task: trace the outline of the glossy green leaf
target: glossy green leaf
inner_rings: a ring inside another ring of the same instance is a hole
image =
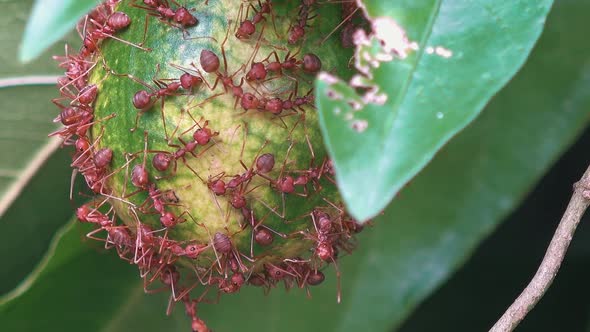
[[[97,4],[97,0],[37,0],[30,15],[23,39],[22,43],[19,50],[19,57],[20,61],[27,62],[32,60],[37,57],[51,45],[64,37],[70,31],[74,28],[77,21],[85,14]]]
[[[350,213],[360,220],[367,220],[382,211],[400,189],[428,163],[439,149],[476,117],[490,99],[516,72],[524,62],[541,32],[552,1],[514,1],[503,3],[491,0],[463,1],[365,1],[369,15],[374,18],[383,17],[393,18],[405,31],[409,40],[417,43],[419,49],[409,52],[408,58],[384,62],[371,69],[372,78],[363,77],[363,83],[377,90],[360,96],[344,82],[334,83],[326,78],[317,80],[317,100],[324,139],[335,164],[337,181]],[[367,58],[377,58],[376,53],[391,55],[382,49],[375,38],[369,46],[364,46],[357,57],[364,66]],[[382,31],[389,39],[394,37],[394,26],[386,24]],[[371,93],[377,97],[368,98]]]
[[[343,304],[336,304],[335,276],[331,273],[323,286],[311,289],[313,299],[307,299],[301,290],[293,290],[286,295],[282,289],[274,289],[269,296],[264,296],[262,290],[253,288],[244,289],[237,295],[223,296],[217,305],[203,304],[198,312],[217,331],[389,331],[403,320],[409,312],[460,265],[481,239],[491,232],[501,219],[515,207],[524,195],[559,155],[577,136],[588,122],[590,105],[590,77],[586,64],[590,56],[583,32],[590,3],[566,2],[557,4],[550,17],[548,26],[527,64],[508,86],[496,96],[481,117],[446,146],[425,169],[400,195],[393,205],[360,237],[358,252],[341,260]],[[75,249],[85,252],[76,259],[81,266],[63,264],[52,279],[37,281],[45,287],[43,292],[35,286],[10,303],[0,306],[0,330],[6,330],[23,317],[35,317],[39,311],[49,310],[43,317],[44,326],[36,325],[30,331],[59,325],[59,331],[186,331],[188,326],[180,305],[171,319],[165,317],[166,296],[143,296],[138,281],[128,276],[137,274],[127,264],[117,261],[115,252],[110,253],[110,259],[72,243]],[[85,294],[83,299],[61,296],[73,289]],[[54,279],[69,281],[66,288],[53,287]],[[89,320],[70,322],[64,317],[81,317]],[[100,275],[107,282],[95,281],[93,275]],[[114,287],[110,279],[119,277]],[[94,317],[86,316],[91,309]],[[95,291],[100,284],[102,292]]]
[[[24,66],[17,61],[17,49],[20,37],[20,31],[24,30],[26,18],[32,5],[32,1],[1,2],[3,10],[0,14],[0,35],[5,47],[0,54],[0,128],[0,231],[0,257],[4,265],[0,272],[0,295],[15,287],[34,267],[47,249],[52,235],[71,215],[71,208],[68,196],[71,170],[68,169],[67,161],[69,152],[61,151],[52,159],[48,159],[60,144],[59,140],[50,140],[46,135],[58,126],[52,122],[59,111],[49,100],[58,96],[54,83],[61,69],[57,68],[56,62],[51,58],[51,54],[64,54],[63,45],[54,47],[39,59]]]

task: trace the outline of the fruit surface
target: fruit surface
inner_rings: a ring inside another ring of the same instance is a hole
[[[90,99],[93,123],[78,127],[74,135],[59,133],[70,141],[76,139],[77,150],[72,165],[82,174],[96,196],[90,203],[78,209],[79,220],[98,224],[98,228],[92,235],[115,247],[121,258],[138,265],[147,289],[156,281],[170,287],[175,300],[184,300],[189,313],[190,293],[196,285],[215,286],[220,292],[233,293],[246,283],[270,287],[284,280],[286,287],[316,285],[325,279],[320,269],[336,262],[338,255],[354,249],[354,234],[361,229],[343,210],[334,181],[334,173],[322,142],[314,102],[313,81],[320,68],[345,76],[350,54],[341,48],[339,38],[326,38],[340,21],[338,4],[309,4],[295,2],[187,1],[181,5],[171,1],[116,1],[100,7],[84,21],[82,30],[86,38],[80,57],[69,57],[61,64],[71,73],[71,63],[84,67],[73,79],[70,74],[64,87],[78,95],[96,85],[98,93],[95,99],[78,97],[71,103],[79,112]],[[61,120],[65,125],[66,112],[62,110]]]
[[[323,50],[321,57],[324,68],[336,67],[338,47],[328,44],[318,47],[318,30],[310,29],[309,40],[291,46],[285,41],[290,22],[283,15],[297,15],[297,7],[284,8],[274,5],[276,34],[270,16],[259,25],[264,27],[262,34],[256,32],[249,40],[237,39],[235,35],[241,3],[229,1],[210,1],[207,6],[199,1],[193,4],[198,25],[183,32],[180,28],[168,25],[154,17],[150,17],[144,45],[152,50],[148,52],[114,40],[106,40],[101,47],[105,67],[99,62],[91,77],[91,83],[97,83],[100,93],[95,103],[95,119],[101,119],[115,112],[115,118],[93,126],[92,132],[97,148],[107,147],[113,150],[112,169],[116,172],[108,181],[113,196],[124,197],[137,190],[130,182],[130,169],[143,162],[144,132],[148,133],[148,150],[173,152],[183,145],[179,138],[189,142],[193,132],[207,121],[210,129],[219,132],[208,145],[195,151],[198,157],[187,154],[186,161],[177,160],[177,171],[159,172],[150,164],[155,153],[147,153],[146,164],[151,179],[160,191],[173,190],[179,204],[166,206],[176,215],[184,214],[185,221],[168,230],[168,238],[180,241],[209,242],[212,235],[221,232],[230,235],[244,253],[249,252],[251,233],[249,228],[243,231],[241,226],[246,223],[240,210],[231,206],[231,195],[214,195],[207,185],[207,181],[221,177],[227,183],[232,177],[247,171],[240,161],[248,168],[255,168],[255,158],[266,153],[274,154],[275,168],[265,175],[275,180],[282,174],[296,177],[311,166],[320,167],[327,156],[323,147],[315,112],[309,103],[297,110],[285,110],[278,116],[255,110],[244,111],[239,104],[234,108],[236,98],[230,92],[225,93],[221,81],[213,91],[203,83],[192,92],[179,90],[176,95],[164,98],[164,114],[170,145],[166,139],[160,99],[140,117],[137,129],[132,132],[137,111],[132,105],[132,95],[145,88],[138,80],[155,88],[154,78],[168,85],[184,73],[170,65],[174,64],[190,70],[196,67],[211,86],[218,76],[213,73],[206,74],[199,61],[201,52],[206,49],[216,54],[221,62],[219,70],[233,76],[233,81],[237,86],[249,69],[252,57],[259,61],[276,51],[281,61],[289,51],[299,60],[312,51]],[[340,213],[323,200],[337,203],[338,199],[335,186],[327,180],[320,180],[322,190],[317,195],[310,184],[306,198],[295,194],[282,194],[266,179],[255,176],[245,189],[247,200],[257,219],[284,234],[311,227],[309,213],[315,208],[330,210],[335,217]],[[299,70],[284,71],[282,76],[269,74],[265,83],[247,82],[242,84],[243,89],[258,96],[286,100],[305,96],[310,90],[313,77]],[[287,257],[297,256],[312,243],[284,247],[285,242],[296,243],[276,235],[272,246],[263,248],[254,242],[255,255]],[[133,23],[118,37],[138,43],[142,40],[145,10],[122,4],[116,9],[129,14]],[[119,216],[132,228],[136,224],[127,202],[112,200]],[[142,191],[124,199],[137,206],[149,205],[148,191]],[[156,229],[161,228],[158,213],[140,213],[142,222]],[[224,48],[228,69],[225,68],[220,44],[228,35]],[[315,157],[311,165],[310,141]],[[299,187],[297,193],[306,195]],[[244,18],[246,6],[242,6]]]

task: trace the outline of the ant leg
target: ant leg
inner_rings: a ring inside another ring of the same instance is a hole
[[[137,130],[138,126],[139,119],[141,116],[147,109],[142,109],[144,110],[138,110],[138,114],[137,112],[134,123],[134,127],[131,128],[130,131],[133,132],[136,130]]]
[[[226,32],[225,38],[221,44],[221,49],[224,65],[224,69],[226,76],[228,72],[228,70],[227,61],[225,53],[225,43],[227,42],[229,34],[229,32],[231,28],[231,19],[229,23],[228,21],[228,29]]]
[[[203,224],[198,224],[203,227],[204,227],[209,237],[210,243],[216,257],[216,262],[220,269],[222,269],[220,257],[215,247],[214,241],[212,236],[208,228]]]
[[[97,237],[94,235],[104,230],[105,231],[107,230],[103,227],[101,227],[99,228],[94,230],[86,234],[86,237],[90,239],[102,242],[105,242],[105,246],[108,239]]]
[[[174,130],[173,131],[170,136],[170,140],[172,138],[174,137],[177,132],[180,128],[182,122],[183,122],[186,111],[184,108],[181,108],[181,113],[180,118],[177,123]],[[185,134],[188,130],[179,135],[179,137]],[[172,143],[171,142],[169,139],[168,143]],[[194,126],[190,128],[192,129]]]
[[[329,33],[316,45],[322,46],[340,27],[347,23],[352,23],[350,20],[359,9],[359,7],[355,6],[356,8],[349,14]]]
[[[265,29],[265,25],[263,25],[258,38],[256,44],[255,48],[252,54],[246,63],[245,64],[247,68],[247,64],[251,63],[255,58],[260,48],[260,43]]]
[[[337,303],[340,304],[341,302],[341,274],[340,270],[336,261],[332,256],[331,259],[334,264],[335,269],[336,273],[337,281]]]
[[[275,63],[276,62],[280,64],[281,62],[279,57],[278,56],[277,52],[273,50],[268,56],[260,61],[261,62],[269,62],[270,57],[274,55],[275,59]]]
[[[260,199],[256,199],[256,201],[257,201],[267,208],[269,211],[273,213],[281,219],[285,220],[284,207],[282,214],[278,212],[276,207],[273,207],[269,206],[269,204]]]
[[[135,47],[142,50],[147,52],[151,52],[152,50],[151,48],[147,48],[131,42],[117,37],[111,34],[105,34],[106,37],[113,39],[130,46]]]

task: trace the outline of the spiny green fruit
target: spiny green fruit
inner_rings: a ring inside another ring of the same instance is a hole
[[[314,103],[313,80],[320,69],[339,72],[344,77],[350,54],[342,49],[339,38],[325,38],[340,22],[339,6],[311,1],[295,2],[188,1],[182,6],[173,1],[145,0],[141,1],[108,1],[88,16],[79,27],[84,33],[84,45],[79,54],[63,58],[61,65],[67,69],[66,77],[60,81],[63,93],[75,99],[71,105],[62,107],[60,118],[66,127],[58,132],[77,147],[72,164],[84,177],[96,198],[76,211],[80,220],[96,224],[97,228],[90,236],[99,238],[116,248],[120,257],[138,266],[147,288],[155,288],[154,282],[169,286],[176,301],[183,300],[196,330],[206,329],[196,315],[197,287],[216,288],[219,292],[234,293],[245,283],[269,288],[284,280],[286,287],[316,285],[324,280],[322,269],[336,263],[338,254],[354,250],[353,235],[361,229],[344,211],[333,178],[333,170],[322,142]]]

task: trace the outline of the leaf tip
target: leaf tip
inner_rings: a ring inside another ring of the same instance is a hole
[[[391,199],[375,199],[375,196],[370,194],[365,197],[368,199],[359,199],[358,195],[353,196],[347,195],[342,189],[341,191],[347,211],[359,224],[364,224],[370,221],[376,217],[384,213],[384,211]]]
[[[18,59],[20,63],[25,64],[29,63],[30,62],[36,58],[41,54],[42,50],[38,49],[30,49],[32,48],[28,46],[24,46],[30,44],[25,41],[24,40],[19,49],[18,54]]]

